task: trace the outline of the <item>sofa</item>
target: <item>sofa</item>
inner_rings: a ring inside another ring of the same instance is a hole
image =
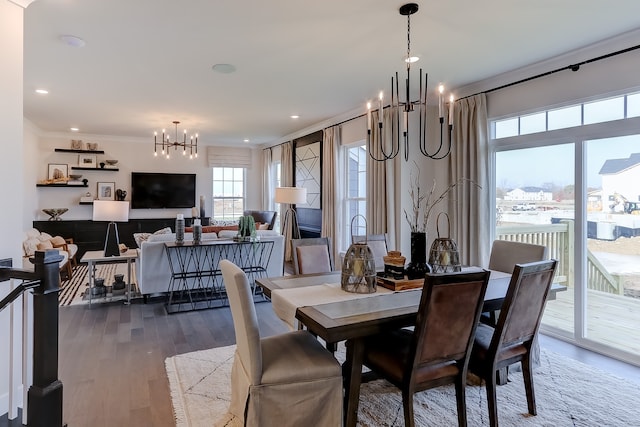
[[[171,276],[171,272],[165,249],[164,243],[175,241],[175,233],[162,233],[148,236],[147,240],[141,242],[138,251],[138,258],[135,263],[137,284],[142,295],[148,295],[168,292]],[[283,276],[284,256],[284,237],[277,232],[268,230],[258,230],[257,234],[261,240],[273,240],[274,244],[267,269],[267,276]],[[222,230],[219,234],[213,233],[202,233],[202,240],[206,241],[218,239],[229,239],[236,235],[238,231],[230,230]],[[192,233],[185,233],[185,241],[192,240]]]

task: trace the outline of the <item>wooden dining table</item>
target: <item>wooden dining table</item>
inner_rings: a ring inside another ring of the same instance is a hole
[[[364,339],[368,336],[390,329],[414,325],[421,297],[421,289],[410,290],[369,295],[362,297],[355,296],[338,301],[325,303],[316,303],[322,299],[314,295],[310,304],[304,304],[299,292],[295,293],[298,306],[295,311],[295,317],[311,332],[321,338],[328,344],[335,344],[349,339],[352,345],[348,346],[343,370],[345,393],[345,427],[352,427],[356,425],[359,399],[364,348]],[[261,286],[266,296],[272,298],[278,294],[286,294],[286,290],[317,286],[340,282],[341,272],[256,279],[256,283]],[[483,311],[499,310],[505,297],[510,280],[510,274],[492,271],[485,297]],[[566,288],[557,285],[552,287],[549,298],[555,298],[555,293]]]

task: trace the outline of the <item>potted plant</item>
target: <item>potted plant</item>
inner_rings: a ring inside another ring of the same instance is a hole
[[[250,241],[255,239],[256,235],[256,228],[255,221],[253,217],[249,215],[245,216],[240,216],[239,220],[237,240],[240,241]]]

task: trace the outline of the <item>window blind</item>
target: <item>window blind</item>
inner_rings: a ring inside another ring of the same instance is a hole
[[[234,167],[251,168],[252,164],[252,156],[251,149],[246,148],[215,146],[207,146],[208,167]]]

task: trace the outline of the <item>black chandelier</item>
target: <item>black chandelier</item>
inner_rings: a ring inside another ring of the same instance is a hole
[[[169,150],[172,146],[176,150],[180,147],[182,147],[182,153],[185,157],[189,149],[189,159],[198,158],[198,134],[191,135],[188,142],[187,139],[187,129],[183,131],[183,142],[178,142],[178,132],[177,127],[180,122],[178,121],[173,121],[175,128],[175,141],[171,142],[168,133],[165,140],[165,129],[162,130],[162,138],[161,142],[157,142],[157,132],[154,132],[154,156],[158,156],[158,146],[161,146],[161,155],[166,157],[166,160],[170,158]]]
[[[438,91],[440,134],[440,142],[437,149],[431,152],[427,146],[426,134],[427,130],[427,88],[428,74],[424,73],[424,87],[422,69],[420,69],[419,90],[419,99],[410,101],[410,76],[411,64],[417,61],[418,57],[412,57],[410,49],[410,16],[418,11],[419,6],[415,3],[408,3],[399,8],[400,15],[407,16],[407,55],[405,59],[407,76],[405,82],[405,100],[401,102],[400,97],[398,72],[391,79],[391,101],[389,106],[391,113],[391,128],[390,137],[391,141],[386,141],[383,125],[383,91],[379,93],[378,123],[378,130],[376,135],[372,135],[372,121],[371,102],[367,103],[367,137],[368,151],[371,158],[376,161],[385,161],[395,158],[400,151],[401,132],[404,140],[404,152],[405,162],[409,157],[409,113],[417,109],[419,114],[419,142],[420,152],[426,157],[437,160],[447,157],[451,150],[451,138],[454,100],[452,94],[449,101],[448,128],[448,144],[444,143],[444,102],[443,98],[444,86],[440,83]],[[377,147],[376,154],[371,150],[372,142]]]

